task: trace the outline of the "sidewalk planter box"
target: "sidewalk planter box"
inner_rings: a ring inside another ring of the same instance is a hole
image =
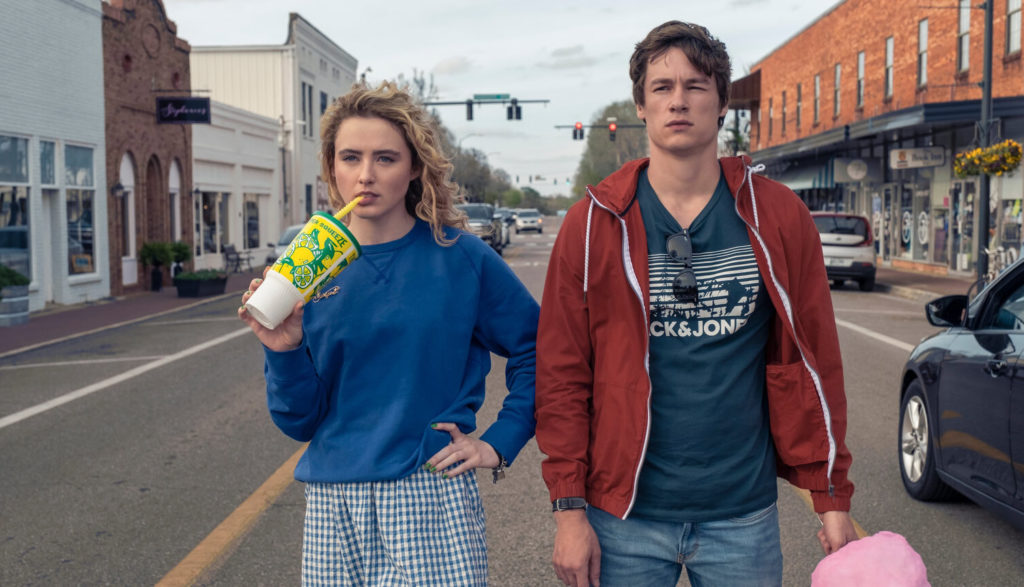
[[[11,326],[24,323],[28,321],[29,313],[29,306],[28,285],[10,286],[0,288],[0,327]]]
[[[215,295],[219,295],[225,293],[227,276],[202,279],[191,279],[178,277],[174,278],[174,285],[177,287],[178,297],[197,297]]]

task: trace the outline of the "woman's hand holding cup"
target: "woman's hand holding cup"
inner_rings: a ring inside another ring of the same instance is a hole
[[[264,346],[273,351],[280,352],[293,350],[301,344],[303,337],[302,326],[303,302],[297,302],[291,314],[278,326],[272,330],[267,328],[262,325],[246,311],[245,304],[263,282],[263,279],[253,279],[248,290],[242,296],[242,304],[238,311],[238,317],[250,327]],[[263,273],[264,279],[270,270],[268,266]]]

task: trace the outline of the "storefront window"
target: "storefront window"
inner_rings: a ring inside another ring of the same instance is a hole
[[[933,216],[932,225],[933,229],[932,248],[933,254],[932,261],[939,264],[948,264],[949,260],[947,251],[948,243],[949,219],[949,211],[944,208],[937,208],[933,210]]]
[[[20,184],[27,184],[29,180],[28,165],[28,152],[29,144],[27,139],[0,135],[0,262],[31,279],[31,253],[28,216],[29,212],[29,186]]]
[[[94,255],[94,206],[95,196],[93,158],[93,149],[68,145],[65,149],[65,182],[68,188],[66,192],[66,207],[69,241],[69,270],[71,274],[90,273],[95,272]]]
[[[29,211],[28,202],[29,188],[24,186],[0,185],[0,263],[26,276],[31,278],[31,251],[29,234],[28,215]]]
[[[952,234],[952,245],[954,269],[961,271],[971,271],[973,263],[973,238],[974,204],[976,185],[972,180],[963,182],[955,182],[951,193],[953,225],[951,230]]]
[[[48,141],[40,141],[40,180],[43,185],[56,185],[55,149],[55,143]]]
[[[219,246],[220,238],[217,221],[217,205],[219,198],[219,194],[212,192],[202,192],[202,208],[201,223],[203,250],[202,254],[216,253],[220,252]]]
[[[259,217],[258,194],[244,194],[244,207],[243,218],[244,222],[243,229],[243,233],[245,237],[244,247],[248,249],[260,247],[259,228]]]

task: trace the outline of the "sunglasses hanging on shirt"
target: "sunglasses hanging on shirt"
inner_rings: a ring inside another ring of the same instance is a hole
[[[699,300],[697,281],[692,265],[692,245],[688,231],[685,227],[681,232],[668,236],[666,243],[667,253],[671,260],[682,265],[682,270],[674,277],[672,285],[674,297],[679,301],[685,303],[697,304]]]

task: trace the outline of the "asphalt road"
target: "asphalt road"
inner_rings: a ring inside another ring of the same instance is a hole
[[[233,316],[238,300],[226,299],[0,360],[0,585],[42,585],[151,584],[191,577],[203,585],[298,585],[304,500],[301,485],[290,480],[290,461],[302,448],[274,428],[266,412],[261,348]],[[857,486],[852,515],[868,534],[887,529],[904,535],[923,557],[934,585],[1017,585],[1024,574],[1024,534],[970,502],[924,504],[907,497],[896,466],[897,388],[900,368],[912,345],[935,330],[925,322],[921,303],[849,287],[833,292],[846,372],[850,422],[848,440],[855,459],[851,475]],[[493,486],[488,471],[480,477],[487,518],[492,585],[559,585],[549,565],[554,528],[539,468],[541,454],[531,441],[502,482]],[[779,491],[786,585],[806,585],[821,555],[815,536],[818,523],[800,494],[781,481]],[[558,221],[549,217],[544,235],[514,234],[504,256],[538,299]],[[488,382],[489,398],[479,417],[482,426],[493,419],[502,398],[504,361],[495,357]]]

